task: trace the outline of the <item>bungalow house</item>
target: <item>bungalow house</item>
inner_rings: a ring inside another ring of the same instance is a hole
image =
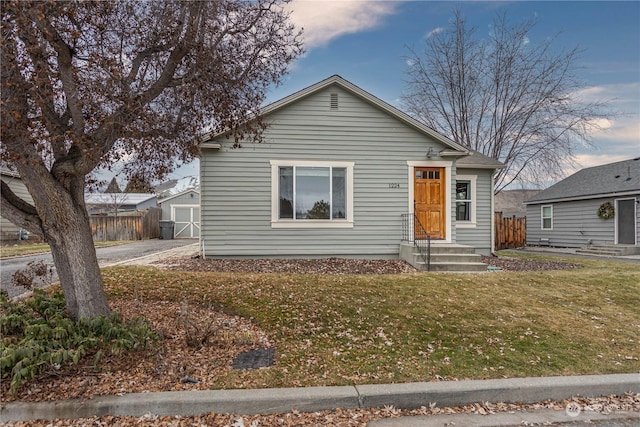
[[[618,245],[608,250],[611,254],[635,252],[640,249],[640,210],[638,206],[640,202],[640,158],[636,158],[609,164],[583,169],[530,198],[525,203],[527,207],[527,245],[546,245],[560,247],[584,247],[598,245]],[[608,252],[603,248],[597,248],[602,253]]]
[[[314,258],[331,257],[385,259],[401,258],[419,267],[429,262],[433,270],[487,270],[476,255],[492,253],[494,172],[503,164],[470,150],[443,136],[390,105],[338,76],[333,76],[265,107],[263,117],[268,125],[262,143],[242,142],[241,148],[233,148],[233,142],[224,134],[209,135],[201,144],[200,178],[201,202],[201,256],[209,258],[236,257],[281,257]],[[423,227],[431,239],[430,257],[424,256],[428,249]]]

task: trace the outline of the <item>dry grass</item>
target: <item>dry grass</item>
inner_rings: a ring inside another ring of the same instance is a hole
[[[574,270],[516,273],[464,274],[329,275],[228,273],[166,271],[149,268],[120,267],[105,269],[104,274],[107,291],[114,298],[131,298],[135,295],[152,305],[155,301],[180,301],[224,307],[226,311],[251,319],[268,334],[277,352],[276,364],[272,368],[248,371],[229,370],[228,375],[217,378],[213,387],[227,388],[332,385],[439,380],[636,372],[640,371],[640,342],[640,270],[637,264],[569,259],[585,266]]]

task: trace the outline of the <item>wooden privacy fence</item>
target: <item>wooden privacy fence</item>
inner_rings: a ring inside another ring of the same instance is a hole
[[[90,217],[90,224],[94,241],[142,240],[157,238],[160,236],[160,227],[159,223],[161,214],[161,208],[149,208],[149,209],[124,216],[121,214],[117,216],[94,216]]]
[[[495,250],[523,247],[526,245],[526,217],[503,217],[501,212],[494,212],[495,238]]]

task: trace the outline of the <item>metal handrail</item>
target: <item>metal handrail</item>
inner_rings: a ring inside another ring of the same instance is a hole
[[[402,219],[402,240],[404,241],[413,242],[414,246],[418,251],[427,266],[427,271],[430,271],[430,257],[431,237],[415,213],[413,214],[408,213],[401,215]]]

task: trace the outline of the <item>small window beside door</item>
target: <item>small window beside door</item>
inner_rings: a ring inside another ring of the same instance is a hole
[[[471,182],[464,180],[457,180],[456,183],[456,221],[471,221]]]
[[[465,175],[461,174],[457,176],[455,190],[455,201],[456,221],[457,227],[464,228],[474,228],[476,225],[476,191],[477,175]]]

